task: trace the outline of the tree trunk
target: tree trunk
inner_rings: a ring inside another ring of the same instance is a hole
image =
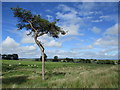
[[[45,62],[44,64],[44,51],[42,51],[42,80],[44,80],[44,75],[45,71],[44,66]]]
[[[44,65],[44,48],[41,43],[37,40],[37,36],[38,37],[36,33],[34,36],[34,39],[36,43],[39,47],[41,51],[42,59],[42,80],[44,80],[44,72],[45,74]]]

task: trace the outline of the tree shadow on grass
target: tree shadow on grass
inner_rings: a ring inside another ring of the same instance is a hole
[[[13,77],[3,78],[2,80],[2,84],[20,84],[27,81],[28,76],[15,76]]]

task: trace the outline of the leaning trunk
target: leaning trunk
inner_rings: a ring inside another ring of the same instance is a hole
[[[44,66],[44,48],[41,43],[37,40],[37,34],[36,36],[35,34],[34,39],[36,43],[39,47],[41,51],[42,59],[42,80],[44,80],[44,71],[45,73]]]

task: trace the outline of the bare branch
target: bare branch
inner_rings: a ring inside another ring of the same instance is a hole
[[[37,30],[35,29],[30,21],[26,20],[29,24],[30,23],[31,28],[35,31],[33,32],[37,32]]]
[[[25,35],[31,35],[32,33],[32,31],[31,31],[27,34]]]
[[[49,32],[42,32],[44,33],[40,33],[38,36],[38,37],[48,33]]]

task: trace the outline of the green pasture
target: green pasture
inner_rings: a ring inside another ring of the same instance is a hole
[[[63,62],[45,62],[45,78],[44,82],[41,78],[41,69],[42,63],[38,61],[32,61],[26,60],[28,61],[22,60],[2,60],[2,73],[1,77],[2,81],[2,87],[5,88],[118,88],[118,65],[106,64],[99,64],[85,63],[81,63]]]

